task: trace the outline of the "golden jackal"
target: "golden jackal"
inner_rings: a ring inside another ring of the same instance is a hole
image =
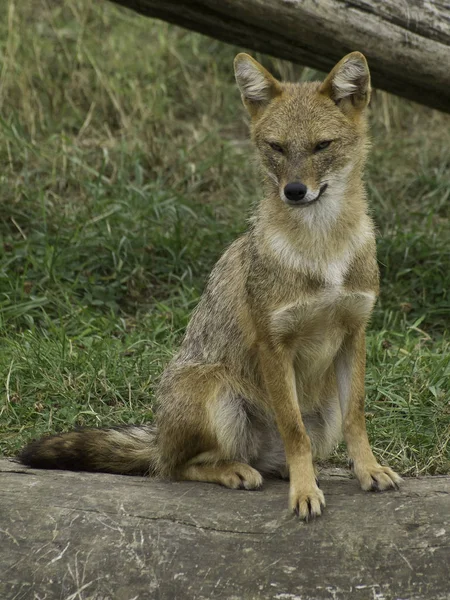
[[[365,112],[370,96],[370,75],[364,55],[354,51],[341,60],[322,83],[281,83],[249,55],[239,54],[235,60],[235,74],[244,104],[251,116],[251,135],[259,155],[265,191],[248,232],[233,243],[214,267],[205,291],[191,319],[181,348],[163,375],[158,394],[159,409],[155,425],[76,431],[44,438],[27,446],[19,456],[23,463],[35,467],[147,474],[176,479],[219,483],[230,488],[256,489],[262,485],[262,473],[290,477],[290,508],[304,519],[320,515],[326,502],[316,480],[313,458],[327,456],[343,436],[356,474],[364,490],[394,488],[401,478],[391,469],[378,464],[369,446],[364,415],[365,329],[379,289],[373,220],[367,214],[366,194],[361,176],[369,147]]]

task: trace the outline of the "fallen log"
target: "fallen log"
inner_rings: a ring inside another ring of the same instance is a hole
[[[12,461],[0,460],[0,599],[7,600],[45,599],[50,600],[258,600],[393,600],[443,600],[449,598],[450,477],[408,479],[399,491],[380,494],[362,492],[354,479],[336,469],[320,479],[328,503],[324,516],[308,524],[299,521],[287,512],[288,482],[268,481],[260,492],[229,490],[216,485],[185,482],[176,483],[152,481],[144,478],[28,469]]]
[[[224,41],[304,65],[327,71],[348,52],[358,50],[365,54],[369,62],[374,86],[387,91],[443,111],[450,112],[450,3],[434,0],[321,0],[197,0],[112,0],[145,15],[161,19]]]

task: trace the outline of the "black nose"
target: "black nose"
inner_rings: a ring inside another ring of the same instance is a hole
[[[296,182],[292,182],[287,184],[284,189],[284,193],[286,197],[289,201],[293,203],[300,202],[305,196],[307,192],[307,186],[297,180]]]

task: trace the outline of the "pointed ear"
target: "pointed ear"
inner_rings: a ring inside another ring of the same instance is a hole
[[[281,94],[281,84],[260,64],[250,56],[244,53],[239,53],[234,60],[234,68],[236,80],[241,93],[243,102],[251,116],[253,117],[266,108],[266,107],[274,97]]]
[[[359,52],[352,52],[344,57],[332,70],[321,85],[319,89],[320,93],[329,96],[341,109],[345,113],[350,115],[362,111],[369,103],[371,90],[370,81],[370,72],[364,55]]]

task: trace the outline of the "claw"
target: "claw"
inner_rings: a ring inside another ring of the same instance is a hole
[[[381,490],[379,486],[379,484],[377,480],[372,476],[371,475],[372,480],[372,484],[371,491],[376,492],[380,492]]]

